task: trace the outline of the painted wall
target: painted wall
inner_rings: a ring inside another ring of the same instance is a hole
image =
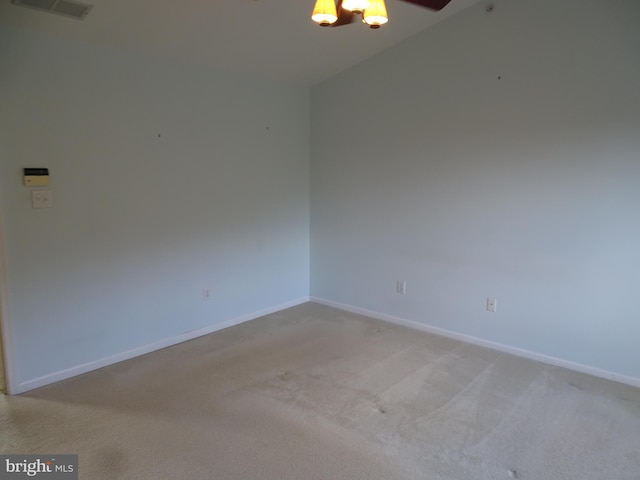
[[[270,82],[24,31],[4,28],[0,32],[0,199],[4,217],[14,379],[19,384],[159,341],[307,297],[309,289],[309,91]],[[30,189],[22,185],[22,167],[49,167],[54,206],[49,209],[31,209]],[[203,288],[211,288],[212,299],[203,301]]]
[[[317,297],[631,377],[640,378],[640,48],[640,3],[635,0],[500,0],[489,15],[482,3],[315,87],[312,92],[311,294]],[[498,298],[498,312],[489,314],[485,309],[486,297]],[[407,281],[407,295],[396,294],[397,279]]]

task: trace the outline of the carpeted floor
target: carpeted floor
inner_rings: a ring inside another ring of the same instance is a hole
[[[78,453],[80,480],[177,479],[299,480],[306,479],[392,480],[409,479],[457,480],[510,479],[640,480],[640,389],[385,323],[310,303],[22,395],[0,398],[0,453]]]

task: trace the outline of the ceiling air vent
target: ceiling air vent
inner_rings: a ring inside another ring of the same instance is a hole
[[[93,7],[94,6],[75,1],[65,0],[11,0],[13,4],[61,15],[81,20],[85,18]]]

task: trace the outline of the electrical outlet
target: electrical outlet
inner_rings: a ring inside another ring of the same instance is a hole
[[[203,300],[206,301],[210,300],[212,296],[212,292],[210,288],[209,287],[205,287],[204,289],[203,287],[202,296]]]
[[[398,294],[402,294],[402,295],[406,294],[406,281],[398,280],[397,279],[397,283],[396,290]]]
[[[497,306],[497,300],[494,298],[487,298],[486,305],[486,310],[490,312],[496,312]]]

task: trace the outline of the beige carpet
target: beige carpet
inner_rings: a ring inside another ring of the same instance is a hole
[[[0,398],[0,453],[79,453],[80,479],[243,479],[367,479],[517,479],[640,480],[640,390],[635,388],[446,339],[309,303],[236,327],[19,396]]]

